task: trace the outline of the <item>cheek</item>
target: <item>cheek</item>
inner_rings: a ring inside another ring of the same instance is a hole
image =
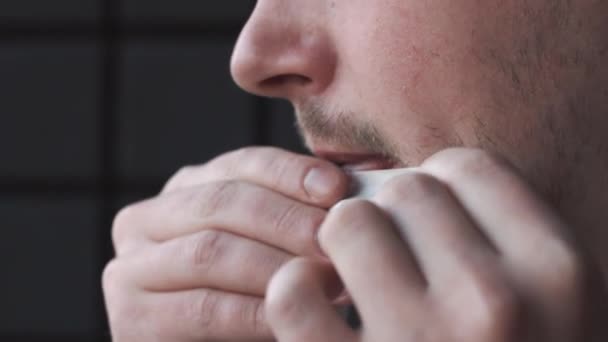
[[[479,31],[490,31],[492,27],[484,27],[483,19],[476,16],[479,11],[471,10],[467,12],[467,5],[474,7],[472,2],[462,1],[453,2],[439,1],[423,1],[417,3],[416,7],[412,6],[412,16],[401,33],[396,32],[391,36],[382,35],[388,30],[381,30],[372,44],[388,46],[391,52],[387,57],[375,59],[382,63],[381,72],[378,82],[391,88],[395,96],[402,97],[410,110],[421,114],[444,118],[465,111],[469,111],[472,104],[477,104],[480,97],[485,97],[486,82],[491,79],[495,80],[496,74],[485,65],[481,65],[476,54],[478,50],[484,49],[484,38],[475,33]],[[396,26],[401,18],[395,16],[389,25]],[[378,46],[371,51],[379,51]]]
[[[333,23],[334,39],[339,57],[335,83],[330,93],[334,100],[374,123],[400,146],[404,155],[421,158],[435,150],[451,145],[480,146],[478,118],[489,133],[495,128],[507,138],[514,138],[513,131],[519,131],[512,121],[516,112],[526,110],[517,98],[517,91],[514,87],[507,57],[517,50],[517,31],[526,32],[526,22],[514,22],[515,1],[463,0],[456,1],[434,0],[421,1],[407,0],[339,0]]]
[[[418,124],[430,125],[443,130],[454,130],[456,124],[467,125],[466,121],[475,119],[474,114],[492,117],[494,111],[500,111],[500,103],[508,103],[513,94],[507,93],[512,87],[510,79],[501,68],[505,67],[498,59],[487,58],[493,54],[501,56],[509,54],[515,43],[509,28],[522,26],[504,20],[512,17],[513,5],[509,2],[470,0],[451,1],[439,0],[418,1],[402,0],[384,0],[366,1],[364,6],[363,0],[350,0],[356,3],[343,13],[349,17],[339,21],[345,36],[337,40],[342,63],[339,75],[341,83],[346,83],[351,91],[341,91],[340,94],[356,94],[348,100],[370,113],[393,113],[400,116],[410,126]]]
[[[445,1],[387,1],[377,0],[376,5],[356,22],[345,21],[349,34],[339,47],[342,59],[341,84],[349,86],[339,93],[345,94],[347,103],[363,109],[376,124],[382,125],[387,133],[405,135],[417,149],[425,149],[453,139],[454,123],[463,120],[479,102],[479,94],[472,95],[479,89],[479,71],[471,56],[472,37],[471,32],[473,19],[452,11]],[[453,20],[458,14],[462,20]]]
[[[472,31],[475,20],[470,13],[453,13],[457,11],[462,12],[463,1],[459,1],[457,5],[446,5],[446,1],[399,1],[377,0],[365,7],[365,13],[356,13],[356,5],[344,12],[345,18],[339,21],[343,34],[337,41],[341,62],[337,75],[343,83],[346,83],[356,99],[365,99],[367,103],[373,103],[374,107],[383,106],[393,107],[397,105],[405,113],[417,113],[429,116],[441,116],[447,111],[453,112],[464,106],[467,101],[464,94],[475,86],[473,81],[480,78],[476,75],[475,65],[471,61]]]

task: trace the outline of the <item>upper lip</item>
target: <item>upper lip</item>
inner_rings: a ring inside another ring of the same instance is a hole
[[[347,170],[360,171],[387,169],[393,168],[397,166],[397,163],[384,155],[359,149],[350,149],[334,146],[311,146],[311,150],[316,156],[330,161]]]

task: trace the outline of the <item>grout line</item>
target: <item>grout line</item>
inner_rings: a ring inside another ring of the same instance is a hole
[[[69,180],[49,181],[33,181],[19,180],[0,183],[0,196],[18,195],[88,195],[99,196],[100,201],[101,220],[97,235],[99,252],[98,269],[100,277],[106,260],[113,256],[110,229],[117,200],[120,194],[131,195],[140,195],[159,192],[158,183],[123,183],[118,180],[117,165],[118,108],[120,77],[121,42],[132,39],[166,39],[181,41],[191,39],[235,39],[242,27],[242,23],[235,22],[203,24],[196,22],[187,22],[179,24],[161,24],[149,22],[138,24],[120,26],[119,19],[120,0],[99,0],[102,15],[99,24],[89,24],[85,22],[65,24],[58,24],[51,21],[43,22],[37,21],[11,22],[3,21],[0,25],[0,43],[14,43],[78,41],[96,41],[100,43],[99,57],[100,91],[99,117],[100,129],[99,153],[100,175],[96,183]],[[255,102],[256,124],[253,129],[256,144],[268,144],[271,140],[269,102],[258,98]],[[90,337],[64,336],[58,339],[44,334],[30,334],[6,336],[0,334],[0,340],[22,341],[91,341]],[[96,341],[110,341],[103,299],[99,290],[94,300],[99,323]],[[251,1],[252,8],[256,2]]]
[[[270,100],[260,97],[256,96],[254,100],[254,108],[255,122],[253,128],[253,143],[256,145],[262,145],[260,146],[270,145],[272,142],[272,138],[271,123]]]
[[[13,196],[80,196],[87,195],[101,197],[104,191],[100,185],[101,180],[95,183],[81,183],[59,182],[54,183],[42,182],[12,182],[10,183],[0,182],[0,197]],[[155,194],[160,192],[160,187],[161,181],[156,182],[136,183],[115,183],[114,187],[120,189],[121,194]]]
[[[186,39],[190,38],[225,39],[234,39],[238,34],[242,25],[238,23],[207,25],[196,23],[183,23],[179,24],[150,24],[128,25],[121,27],[115,25],[116,30],[120,29],[121,33],[117,40],[130,39],[144,39],[148,38],[161,39]],[[22,26],[0,24],[0,40],[5,41],[10,40],[14,41],[33,40],[94,40],[98,39],[100,35],[105,35],[105,23],[101,27],[91,24],[60,25],[49,23],[45,23],[28,26]],[[106,21],[102,17],[102,23]]]
[[[100,57],[100,92],[100,147],[100,167],[101,219],[98,237],[99,261],[97,274],[100,278],[106,262],[113,255],[110,234],[110,229],[113,218],[115,201],[117,196],[116,157],[116,151],[115,140],[118,135],[117,116],[119,78],[120,48],[118,40],[119,35],[117,19],[119,12],[119,0],[99,0],[101,7],[101,22],[102,28]],[[98,295],[95,302],[99,319],[99,330],[100,336],[107,333],[109,329],[105,313],[105,307],[100,285],[97,290]]]
[[[57,334],[39,333],[26,332],[22,333],[0,333],[0,341],[21,342],[47,342],[51,341],[72,342],[110,342],[110,338],[105,336],[92,336],[88,334]]]

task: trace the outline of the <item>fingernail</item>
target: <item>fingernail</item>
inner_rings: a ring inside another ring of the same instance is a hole
[[[309,195],[316,199],[322,199],[327,197],[332,193],[339,182],[339,176],[333,171],[326,168],[317,167],[310,170],[306,176],[304,180],[304,186],[306,190]]]
[[[316,231],[314,235],[314,246],[316,250],[317,254],[317,256],[321,258],[322,260],[329,261],[329,260],[326,254],[321,245],[319,237],[319,231]]]
[[[348,199],[343,199],[339,201],[335,204],[329,209],[330,212],[338,210],[342,207],[348,203],[353,201],[353,199],[350,199],[346,198]]]

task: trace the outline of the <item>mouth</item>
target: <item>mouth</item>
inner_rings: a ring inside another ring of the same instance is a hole
[[[313,153],[319,157],[331,161],[343,169],[348,172],[361,171],[381,170],[397,168],[400,167],[396,161],[383,155],[363,152],[346,152],[322,150],[313,150]]]

